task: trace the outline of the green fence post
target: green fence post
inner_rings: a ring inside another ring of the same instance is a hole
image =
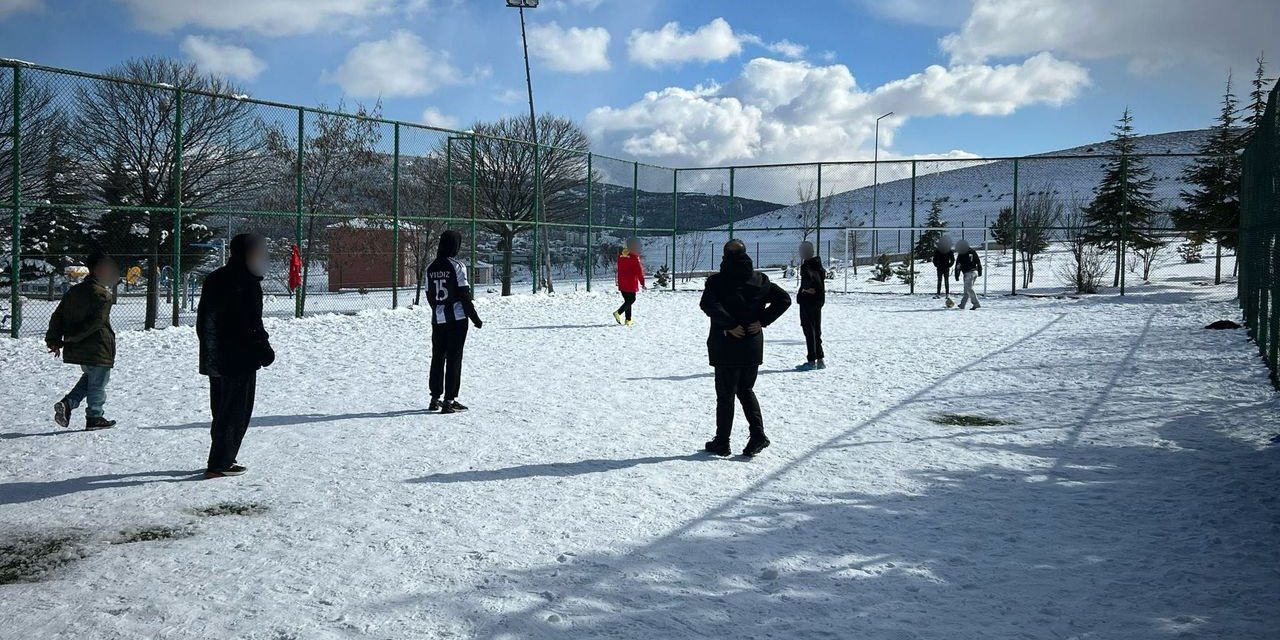
[[[915,258],[914,254],[917,199],[916,195],[917,177],[917,160],[911,160],[911,206],[910,210],[911,220],[911,243],[908,249],[905,260],[908,269],[909,281],[909,293],[914,295],[916,278],[915,267]]]
[[[469,200],[470,216],[470,247],[471,251],[470,262],[472,279],[477,276],[477,171],[476,161],[477,149],[476,137],[474,133],[470,135],[470,161],[469,165],[470,179],[470,196]]]
[[[1016,295],[1018,290],[1017,283],[1018,251],[1017,253],[1019,229],[1018,231],[1019,213],[1019,192],[1018,188],[1019,176],[1019,161],[1016,157],[1013,161],[1013,175],[1012,230],[1010,239],[1012,243],[1011,259],[1012,265],[1011,274],[1011,295]]]
[[[12,197],[10,286],[11,290],[10,299],[10,333],[13,338],[19,338],[22,319],[21,297],[19,291],[21,260],[21,234],[22,230],[21,201],[22,197],[21,184],[21,121],[22,101],[21,66],[16,64],[12,69],[12,92],[13,123],[11,133],[12,141],[12,160],[11,165]]]
[[[670,274],[671,276],[671,290],[676,290],[677,251],[678,235],[678,183],[679,169],[673,169],[672,210],[673,219],[672,224],[672,253]]]
[[[398,308],[398,299],[400,270],[399,266],[400,258],[400,158],[400,125],[397,121],[393,126],[393,194],[392,203],[393,223],[392,262],[391,266],[392,276],[392,309]]]
[[[736,171],[734,167],[730,167],[729,172],[729,206],[727,207],[728,227],[729,240],[732,240],[734,236],[734,223],[733,210],[736,205],[735,190]]]
[[[817,194],[816,213],[816,234],[815,251],[816,255],[823,256],[822,249],[822,232],[823,212],[822,208],[823,204],[822,191],[822,163],[817,163]]]
[[[638,187],[638,170],[639,166],[638,162],[633,162],[633,186],[632,219],[633,223],[632,238],[636,238],[638,231],[638,216],[639,212]]]
[[[299,107],[297,115],[297,140],[295,182],[295,245],[304,259],[302,267],[302,281],[299,287],[295,291],[295,317],[300,318],[304,315],[305,307],[305,296],[308,282],[310,256],[308,252],[304,252],[302,246],[302,232],[305,196],[304,187],[305,119],[305,111]]]
[[[180,319],[180,307],[183,295],[182,278],[182,243],[184,179],[183,172],[183,158],[184,148],[183,119],[184,91],[180,86],[176,91],[176,112],[174,132],[174,218],[172,258],[173,265],[170,288],[173,294],[171,302],[171,326],[178,326]]]
[[[592,288],[592,281],[594,257],[592,253],[593,199],[593,153],[587,152],[587,174],[586,197],[587,213],[586,222],[587,226],[586,237],[586,262],[585,266],[586,282],[586,289],[589,293]]]

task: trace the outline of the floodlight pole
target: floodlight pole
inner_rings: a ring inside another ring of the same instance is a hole
[[[528,51],[524,12],[525,8],[536,8],[539,3],[535,0],[507,0],[507,6],[517,8],[519,12],[529,108],[535,179],[534,188],[533,218],[534,226],[533,254],[533,293],[539,292],[539,282],[542,266],[539,237],[543,232],[541,225],[541,169],[540,150],[538,142],[536,114],[531,79],[531,69]]]
[[[881,120],[893,114],[892,111],[879,116],[875,121],[875,134],[873,154],[873,191],[872,214],[872,228],[877,229],[877,205],[878,173],[878,133]],[[873,256],[878,256],[878,231],[873,231],[873,243],[872,252]]]

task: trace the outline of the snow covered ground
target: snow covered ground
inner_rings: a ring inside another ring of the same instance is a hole
[[[1280,455],[1267,441],[1280,430],[1280,403],[1242,331],[1203,331],[1204,323],[1237,315],[1230,303],[1169,303],[1166,298],[1065,300],[991,297],[980,312],[945,311],[923,296],[833,295],[825,313],[830,370],[796,374],[804,347],[794,310],[770,330],[759,390],[773,447],[756,460],[707,458],[696,452],[712,430],[712,382],[705,358],[705,322],[690,291],[642,294],[634,329],[613,325],[614,296],[602,293],[482,300],[485,329],[471,333],[462,398],[473,410],[453,417],[424,414],[429,320],[421,309],[268,321],[280,360],[260,377],[258,416],[241,456],[249,476],[198,482],[208,440],[206,382],[195,374],[195,340],[191,328],[122,333],[107,413],[122,425],[107,433],[59,432],[48,420],[49,406],[75,376],[32,339],[0,341],[0,380],[6,419],[0,430],[0,574],[40,578],[35,582],[0,584],[0,638],[496,638],[737,638],[1052,639],[1274,638],[1280,623]],[[1004,420],[995,426],[948,426],[929,420],[945,412]]]

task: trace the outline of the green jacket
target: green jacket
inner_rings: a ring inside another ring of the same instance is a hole
[[[71,364],[112,367],[115,359],[115,335],[110,322],[110,312],[115,300],[111,290],[90,277],[69,289],[62,299],[51,317],[45,337],[46,344],[50,349],[61,348],[64,362]]]

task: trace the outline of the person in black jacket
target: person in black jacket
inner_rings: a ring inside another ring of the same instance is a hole
[[[805,241],[800,244],[799,252],[803,261],[800,267],[800,289],[795,298],[799,306],[800,323],[805,337],[807,349],[807,361],[796,369],[803,370],[825,369],[822,341],[821,316],[825,300],[826,271],[820,258],[816,257],[813,243]]]
[[[265,239],[255,234],[239,234],[230,241],[230,257],[226,265],[214,271],[205,279],[197,312],[196,330],[199,341],[199,371],[210,379],[210,405],[212,414],[211,443],[205,478],[242,475],[247,468],[237,463],[238,452],[252,417],[256,390],[257,370],[273,363],[275,356],[262,322],[263,300],[261,281],[268,267],[268,254]]]
[[[454,230],[446,230],[440,237],[436,259],[427,268],[428,299],[432,309],[432,356],[429,385],[431,396],[429,410],[448,414],[468,409],[456,400],[459,394],[463,353],[468,331],[468,319],[478,329],[484,326],[474,307],[472,291],[468,281],[466,267],[457,257],[462,243],[462,236]]]
[[[740,240],[732,240],[726,244],[719,272],[708,277],[700,305],[710,320],[709,336],[707,341],[710,365],[715,369],[716,407],[716,434],[714,439],[706,443],[706,451],[723,457],[730,454],[730,439],[733,423],[735,398],[741,403],[750,428],[750,438],[743,452],[743,456],[754,456],[771,444],[764,431],[761,410],[753,389],[763,357],[763,330],[779,318],[792,303],[789,295],[760,272],[755,271],[745,245]]]
[[[969,246],[966,241],[962,240],[956,244],[957,256],[954,273],[958,281],[963,275],[964,292],[958,308],[964,310],[967,301],[972,301],[972,311],[981,308],[974,290],[974,284],[977,278],[982,275],[982,266],[977,252]]]
[[[949,287],[951,270],[955,263],[956,257],[949,238],[944,237],[939,239],[933,253],[932,263],[935,267],[937,275],[937,285],[935,299],[942,297],[944,288],[945,288],[947,299],[951,299]]]
[[[67,428],[71,412],[83,401],[87,401],[85,430],[92,431],[111,428],[117,421],[105,419],[106,388],[116,357],[115,334],[110,322],[110,313],[115,300],[113,289],[119,279],[119,270],[114,260],[104,253],[96,250],[85,262],[90,274],[65,293],[50,318],[45,338],[47,349],[56,356],[60,355],[66,363],[80,366],[82,374],[74,387],[54,405],[54,421],[59,427]]]

